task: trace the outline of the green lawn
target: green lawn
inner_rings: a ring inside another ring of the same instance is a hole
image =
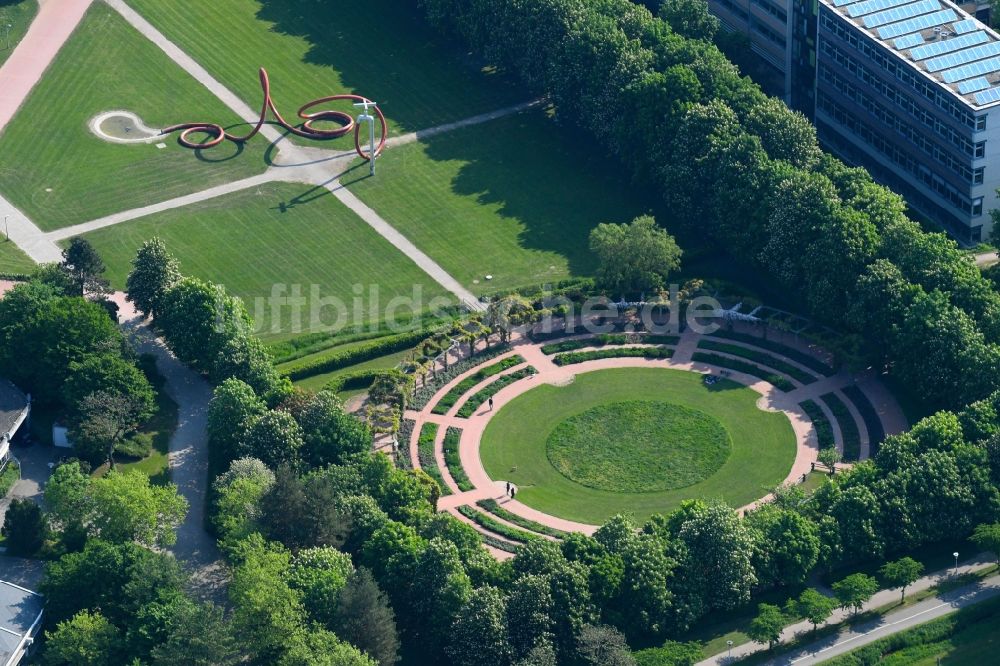
[[[38,0],[0,0],[0,66],[5,62],[23,37],[38,11]],[[11,26],[8,31],[7,25]]]
[[[351,190],[472,291],[482,294],[523,285],[535,285],[591,273],[596,265],[588,247],[588,232],[600,222],[626,222],[644,212],[643,196],[625,185],[609,162],[598,158],[592,146],[557,126],[541,111],[534,111],[448,133],[386,151],[375,178],[365,178],[350,184]]]
[[[347,92],[365,95],[378,103],[390,121],[390,132],[414,131],[524,101],[528,95],[471,61],[463,54],[449,51],[440,35],[424,24],[414,3],[402,3],[392,0],[370,0],[362,4],[340,0],[320,2],[288,2],[284,0],[216,0],[193,5],[173,0],[128,0],[141,14],[253,107],[258,109],[261,95],[256,69],[266,67],[271,78],[273,98],[286,119],[293,119],[298,108],[313,98]]]
[[[30,273],[37,265],[12,241],[7,240],[0,236],[0,274],[17,274]]]
[[[233,116],[210,92],[176,66],[165,55],[104,4],[96,2],[0,138],[0,191],[45,231],[182,195],[259,172],[265,168],[263,142],[250,143],[240,155],[232,144],[205,155],[179,146],[174,138],[165,138],[166,147],[158,150],[154,144],[111,144],[92,135],[87,122],[100,112],[124,108],[136,113],[152,128],[188,119],[227,119]]]
[[[498,412],[484,433],[480,452],[485,469],[493,479],[508,479],[519,486],[518,499],[535,508],[568,519],[597,524],[618,512],[632,512],[640,521],[652,514],[671,510],[686,498],[721,498],[736,507],[757,499],[785,479],[794,459],[796,448],[792,427],[783,414],[763,412],[755,408],[759,394],[727,380],[707,388],[698,374],[666,369],[634,368],[590,372],[577,375],[573,383],[562,388],[544,384],[515,399]],[[626,400],[655,400],[701,410],[723,423],[732,441],[732,452],[717,473],[692,486],[674,490],[640,493],[618,493],[592,489],[567,479],[550,464],[546,456],[546,439],[564,419],[600,405]]]
[[[389,369],[395,367],[409,354],[411,350],[407,350],[383,356],[350,366],[338,369],[334,371],[313,376],[294,382],[296,386],[314,391],[322,390],[330,381],[342,375],[371,370]],[[365,390],[344,390],[345,394],[355,395]]]
[[[412,295],[414,286],[422,290],[424,308],[431,298],[444,296],[443,289],[429,279],[420,269],[326,191],[313,192],[305,185],[274,183],[89,233],[85,236],[103,256],[113,287],[122,288],[136,250],[142,242],[157,234],[179,260],[183,273],[225,284],[232,293],[243,297],[263,336],[314,331],[310,324],[311,285],[318,284],[320,297],[337,297],[347,305],[341,325],[380,321],[390,298]],[[273,318],[264,300],[255,308],[255,299],[269,298],[274,284],[287,285],[287,296],[296,284],[309,302],[301,311],[302,330],[294,331],[290,308],[283,308],[280,322]],[[338,317],[335,307],[315,308],[324,326],[334,326]],[[359,307],[354,310],[355,285],[362,285]],[[371,287],[378,287],[379,303],[369,297]],[[400,318],[409,310],[399,309]]]

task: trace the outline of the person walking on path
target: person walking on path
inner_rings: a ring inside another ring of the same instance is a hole
[[[493,411],[494,402],[492,397],[491,396],[488,400],[489,411]]]
[[[506,483],[506,492],[505,494],[509,495],[511,490],[511,485],[509,481],[507,482]]]
[[[516,491],[516,489],[513,485],[510,490],[510,496],[512,500],[515,499]]]

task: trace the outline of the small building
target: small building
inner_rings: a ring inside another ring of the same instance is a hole
[[[0,470],[5,468],[10,459],[10,444],[30,414],[30,397],[21,392],[14,384],[7,380],[0,378]]]
[[[0,580],[0,666],[16,666],[30,652],[40,628],[43,615],[44,600],[41,595],[12,583]]]

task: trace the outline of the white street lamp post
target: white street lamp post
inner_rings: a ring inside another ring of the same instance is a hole
[[[375,119],[374,115],[369,113],[369,109],[377,106],[377,103],[367,100],[363,102],[354,104],[355,107],[364,107],[364,113],[357,118],[359,123],[364,122],[368,122],[370,131],[370,151],[369,155],[370,171],[371,176],[375,176],[375,163],[376,159],[375,148]]]
[[[955,565],[954,569],[956,575],[957,574],[959,553],[957,552],[953,552],[953,556],[955,561]]]
[[[731,659],[731,653],[734,642],[731,640],[727,640],[726,642],[728,650],[728,653],[727,658]]]

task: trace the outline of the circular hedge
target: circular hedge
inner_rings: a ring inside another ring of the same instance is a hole
[[[730,438],[725,428],[718,420],[699,410],[666,402],[636,400],[607,403],[568,417],[557,426],[547,438],[546,449],[549,462],[568,479],[589,487],[613,492],[636,493],[676,489],[692,485],[710,476],[724,464],[731,450]]]

